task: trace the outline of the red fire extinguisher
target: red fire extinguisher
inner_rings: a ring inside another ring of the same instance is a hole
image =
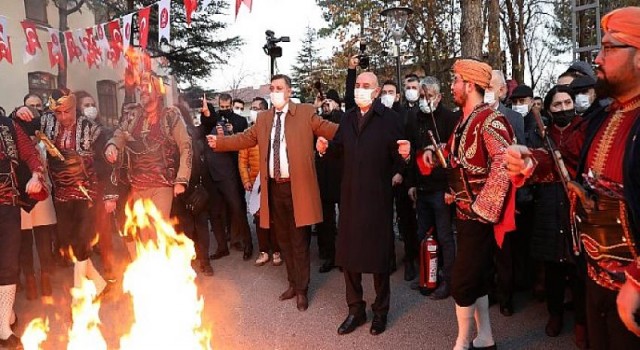
[[[432,290],[436,288],[437,284],[438,260],[438,248],[436,240],[432,236],[433,229],[430,229],[427,233],[425,239],[421,242],[420,257],[420,287],[423,289]]]

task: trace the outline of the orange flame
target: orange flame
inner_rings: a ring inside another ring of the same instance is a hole
[[[49,322],[47,317],[44,321],[42,318],[36,318],[31,321],[26,328],[21,340],[23,344],[25,350],[41,350],[40,346],[47,338],[47,334],[49,331]]]
[[[176,233],[170,222],[166,221],[150,200],[134,202],[133,209],[127,208],[127,221],[125,225],[125,232],[137,232],[144,229],[154,228],[157,239],[144,242],[136,240],[138,254],[136,260],[129,265],[124,275],[123,284],[124,291],[130,293],[132,298],[135,320],[130,332],[120,339],[121,350],[140,349],[211,349],[211,333],[202,326],[203,299],[199,297],[195,280],[196,274],[190,263],[195,257],[194,243],[183,234]]]
[[[68,335],[70,339],[66,350],[84,350],[88,349],[97,350],[106,350],[107,346],[99,328],[100,322],[99,314],[100,302],[94,300],[97,294],[95,285],[90,280],[84,279],[80,287],[71,289],[72,299],[72,309],[73,325]]]

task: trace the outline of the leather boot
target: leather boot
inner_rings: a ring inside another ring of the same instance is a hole
[[[51,296],[52,294],[52,288],[50,280],[50,276],[49,273],[43,272],[41,274],[41,290],[42,296]]]
[[[36,280],[34,274],[26,274],[25,277],[25,291],[27,300],[34,300],[38,298],[38,293],[37,289]]]

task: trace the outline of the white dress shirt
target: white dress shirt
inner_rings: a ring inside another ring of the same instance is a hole
[[[281,178],[290,178],[288,161],[287,152],[287,146],[285,134],[285,119],[287,115],[288,109],[288,103],[281,109],[282,115],[280,116],[281,120],[280,149],[279,148],[280,160],[280,172]],[[278,115],[276,114],[280,111],[276,110],[274,116],[273,124],[270,135],[269,169],[269,174],[270,178],[275,178],[274,170],[273,143],[275,138],[276,126]]]

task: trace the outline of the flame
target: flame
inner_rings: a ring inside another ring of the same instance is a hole
[[[47,334],[49,331],[49,322],[47,317],[44,321],[42,318],[36,318],[31,321],[26,328],[21,340],[23,344],[25,350],[41,350],[40,344],[44,342],[47,338]]]
[[[99,327],[100,321],[99,316],[100,302],[95,300],[97,293],[94,283],[84,278],[80,287],[71,289],[72,299],[72,307],[73,325],[68,335],[70,339],[66,350],[84,350],[88,349],[97,350],[107,350],[106,342],[101,333]]]
[[[132,209],[126,208],[127,220],[124,231],[131,233],[134,238],[139,230],[152,229],[156,232],[156,239],[145,242],[136,239],[137,259],[128,266],[123,279],[123,291],[130,293],[133,300],[134,320],[130,333],[123,336],[120,340],[121,350],[138,349],[211,349],[211,332],[203,328],[202,321],[203,299],[199,297],[195,281],[196,273],[190,265],[195,256],[194,243],[184,235],[176,233],[171,223],[163,219],[161,214],[150,200],[137,200]]]

